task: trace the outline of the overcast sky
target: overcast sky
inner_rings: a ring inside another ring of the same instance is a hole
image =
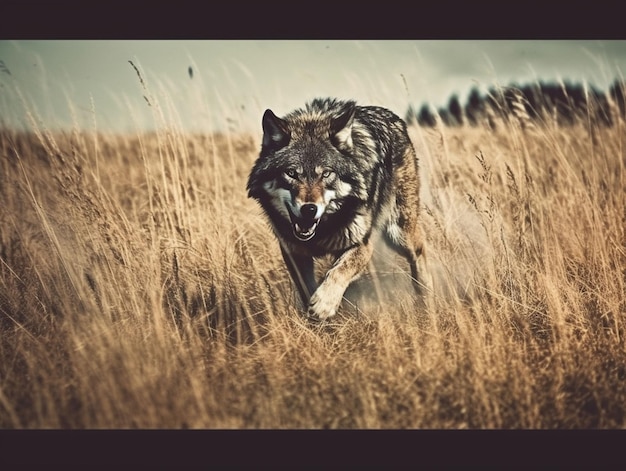
[[[162,40],[2,40],[0,44],[0,102],[2,120],[12,125],[30,126],[24,108],[41,124],[49,128],[76,126],[103,131],[132,131],[152,128],[163,119],[181,125],[184,130],[205,131],[224,128],[260,131],[261,114],[268,107],[281,115],[317,96],[331,96],[356,99],[360,103],[386,106],[403,117],[410,103],[417,107],[427,101],[437,107],[446,104],[449,97],[456,92],[463,103],[471,88],[543,80],[585,81],[605,91],[615,78],[626,76],[626,41],[568,40],[564,41],[472,40],[208,40],[204,41]],[[145,90],[129,60],[137,66],[144,80]]]

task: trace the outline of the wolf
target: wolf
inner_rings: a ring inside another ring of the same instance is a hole
[[[376,231],[382,234],[385,241],[408,261],[417,292],[430,290],[430,279],[426,270],[424,237],[419,225],[420,187],[418,159],[407,132],[406,123],[389,109],[376,106],[357,106],[355,101],[332,98],[318,98],[280,118],[267,108],[262,117],[263,136],[260,153],[250,173],[247,185],[248,196],[258,201],[265,213],[278,240],[285,263],[310,319],[320,321],[335,315],[348,285],[360,276],[369,263],[373,252],[372,234]],[[334,257],[334,262],[319,285],[315,278],[313,259],[328,255]]]

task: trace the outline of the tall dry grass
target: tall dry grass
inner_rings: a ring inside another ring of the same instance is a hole
[[[408,268],[378,247],[376,266],[348,294],[339,316],[323,326],[310,325],[302,318],[276,243],[257,205],[246,197],[245,182],[259,147],[259,135],[188,135],[171,123],[151,134],[117,135],[72,131],[54,134],[35,125],[29,134],[6,130],[1,133],[0,214],[0,428],[620,428],[626,425],[625,277],[626,160],[624,122],[606,130],[586,122],[568,129],[549,124],[528,126],[522,114],[492,130],[487,128],[409,129],[422,165],[423,215],[436,287],[432,305],[427,309],[416,303],[406,281]]]

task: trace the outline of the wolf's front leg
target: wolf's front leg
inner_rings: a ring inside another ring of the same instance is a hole
[[[323,281],[311,297],[309,304],[308,315],[314,319],[319,320],[323,320],[335,315],[337,309],[347,288],[352,281],[359,277],[367,266],[371,258],[373,250],[372,244],[368,241],[367,243],[353,247],[345,251],[335,262],[326,275]]]
[[[317,287],[314,272],[314,266],[312,257],[296,254],[286,249],[281,244],[281,251],[289,272],[297,288],[304,307],[308,305],[312,294],[314,293]]]

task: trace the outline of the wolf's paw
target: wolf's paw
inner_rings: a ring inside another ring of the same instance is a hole
[[[337,288],[326,284],[321,284],[312,296],[310,300],[307,315],[312,320],[325,320],[335,315],[343,295],[343,291]]]

